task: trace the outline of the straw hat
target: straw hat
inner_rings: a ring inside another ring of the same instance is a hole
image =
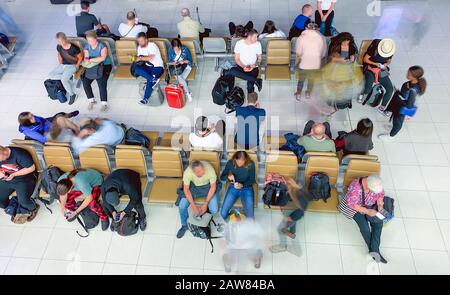
[[[394,55],[396,50],[396,45],[394,40],[389,38],[384,38],[386,39],[382,39],[378,45],[378,52],[380,56],[386,58],[390,57]]]

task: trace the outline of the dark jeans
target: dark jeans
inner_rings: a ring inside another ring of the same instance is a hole
[[[248,93],[252,93],[255,92],[254,89],[254,85],[258,78],[259,71],[258,67],[254,68],[253,70],[249,72],[245,72],[244,69],[239,66],[236,66],[232,68],[227,72],[227,75],[240,78],[247,81],[247,89]]]
[[[334,11],[332,11],[325,21],[325,36],[331,36],[331,28],[334,17]],[[320,28],[322,22],[321,17],[318,10],[315,13],[315,22],[319,27]],[[322,10],[322,13],[325,15],[328,11],[329,10]]]
[[[393,126],[390,132],[390,136],[393,137],[398,134],[402,127],[405,119],[405,116],[400,114],[393,115],[392,121],[393,125]]]
[[[100,98],[102,102],[106,102],[107,100],[107,82],[110,74],[112,70],[112,66],[110,65],[104,65],[104,70],[103,77],[99,79],[95,80],[97,81],[98,89],[99,87]],[[94,96],[93,91],[91,85],[94,80],[89,79],[85,77],[85,75],[84,74],[81,78],[84,90],[88,99],[90,99],[94,98]]]
[[[313,126],[316,123],[312,120],[309,120],[305,125],[304,131],[302,136],[310,134],[311,131]],[[327,122],[324,122],[325,129],[325,133],[331,140],[332,136],[330,126],[331,125]]]
[[[390,79],[389,76],[387,76],[383,78],[379,77],[379,81],[381,85],[385,88],[385,93],[382,100],[382,106],[385,107],[387,106],[393,94],[394,88]],[[363,94],[366,95],[369,93],[373,86],[374,81],[375,77],[373,73],[371,71],[367,70],[364,72],[365,80],[365,86]]]
[[[381,241],[381,235],[383,226],[383,222],[373,223],[368,221],[365,215],[360,213],[356,213],[353,218],[357,224],[370,252],[375,252],[379,253],[380,251],[379,249]]]
[[[142,200],[142,195],[140,199],[135,205],[133,209],[129,210],[135,209],[138,215],[138,219],[141,220],[142,220],[146,218],[146,214],[144,208],[144,206]],[[112,216],[112,212],[115,211],[117,212],[117,210],[110,204],[105,201],[103,201],[103,208],[106,214],[110,217],[114,219],[115,217],[116,216]],[[130,212],[125,212],[125,213],[129,214]]]
[[[149,100],[151,96],[154,84],[161,77],[164,71],[164,67],[150,67],[145,65],[143,66],[137,66],[135,67],[135,71],[136,75],[144,77],[147,81],[144,97],[143,99],[145,100]]]
[[[317,75],[318,70],[309,70],[299,69],[299,79],[297,85],[297,92],[301,93],[303,89],[305,81],[307,81],[307,92],[311,93],[313,89],[314,85],[314,81]]]
[[[21,180],[15,179],[11,181],[6,181],[0,180],[0,208],[6,208],[9,203],[9,198],[11,194],[15,191],[17,195],[17,199],[20,206],[31,212],[36,208],[35,204],[31,199],[36,183],[36,178],[33,176],[29,176]]]

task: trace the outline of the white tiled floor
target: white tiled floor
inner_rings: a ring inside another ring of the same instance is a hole
[[[424,66],[429,85],[427,93],[419,99],[419,112],[403,129],[394,142],[384,143],[375,138],[375,151],[382,163],[382,175],[387,192],[396,199],[396,219],[384,228],[382,239],[382,251],[389,261],[388,265],[376,266],[368,256],[356,225],[341,215],[307,213],[299,225],[297,237],[289,246],[290,252],[272,255],[265,249],[261,269],[255,271],[249,263],[240,270],[246,273],[294,274],[450,274],[450,89],[450,83],[447,78],[450,70],[450,31],[446,29],[450,21],[442,12],[450,8],[450,1],[440,0],[423,1],[390,1],[388,5],[396,5],[404,9],[405,14],[420,11],[428,11],[430,27],[424,35],[414,34],[407,22],[395,33],[398,49],[392,68],[392,78],[396,87],[401,87],[408,65],[419,64]],[[174,237],[179,223],[176,208],[146,204],[149,221],[148,231],[126,238],[122,238],[110,232],[92,231],[89,238],[81,239],[75,234],[76,224],[67,224],[61,216],[42,210],[34,222],[21,226],[13,225],[4,214],[0,212],[0,274],[223,274],[221,258],[222,249],[220,240],[215,240],[215,252],[211,255],[209,243],[188,235],[180,241]],[[57,31],[64,31],[69,35],[74,35],[74,19],[66,14],[64,6],[54,6],[29,0],[2,1],[3,8],[10,12],[23,32],[19,37],[18,54],[12,59],[9,69],[0,80],[0,97],[1,105],[0,144],[8,144],[11,139],[18,138],[16,118],[19,112],[29,110],[40,115],[51,115],[59,111],[81,110],[82,115],[88,115],[84,93],[71,108],[49,100],[41,83],[56,63],[54,35]],[[175,37],[179,8],[200,6],[201,18],[205,25],[213,29],[213,35],[226,35],[228,21],[245,22],[250,14],[259,30],[267,18],[273,19],[279,28],[287,32],[292,21],[305,1],[291,0],[199,0],[141,1],[99,0],[92,10],[114,29],[121,22],[127,10],[136,8],[141,19],[159,28],[160,36]],[[195,108],[207,115],[223,114],[223,108],[211,104],[210,91],[218,74],[213,71],[214,60],[199,60],[198,78],[191,85],[195,101],[179,111],[167,108],[145,108],[137,104],[138,92],[136,81],[109,81],[110,109],[107,117],[146,130],[167,130],[177,116],[186,116],[192,123]],[[305,104],[295,102],[292,96],[296,83],[292,82],[265,82],[261,97],[261,104],[271,116],[280,116],[280,130],[299,131],[307,119],[324,119]],[[348,0],[338,2],[335,25],[340,31],[348,30],[354,34],[358,42],[372,37],[378,17],[368,17],[365,11],[367,0]],[[355,105],[349,114],[337,114],[332,121],[333,132],[344,129],[349,131],[363,115],[370,117],[375,123],[376,132],[382,132],[387,120],[368,108]],[[278,240],[276,228],[281,218],[280,213],[257,209],[256,218],[268,232],[267,246]],[[423,40],[417,47],[410,47],[412,35]],[[421,3],[423,9],[413,9]]]

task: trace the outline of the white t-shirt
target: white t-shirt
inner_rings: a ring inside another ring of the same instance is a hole
[[[278,30],[273,33],[269,34],[268,33],[264,33],[259,35],[258,39],[261,40],[265,38],[286,38],[286,35],[280,30]]]
[[[119,26],[118,30],[121,36],[121,37],[132,38],[136,38],[139,33],[142,32],[146,33],[147,31],[147,27],[138,24],[133,27],[125,23],[121,23]]]
[[[336,0],[319,0],[317,1],[321,2],[321,6],[322,10],[329,10],[331,6],[332,3],[336,3],[338,1]]]
[[[262,55],[262,50],[261,43],[258,41],[250,45],[246,44],[244,40],[239,40],[236,44],[234,48],[234,54],[239,53],[240,55],[240,61],[245,65],[255,65],[257,62],[258,55]]]
[[[215,132],[213,132],[208,135],[204,137],[201,137],[194,133],[189,134],[189,141],[192,146],[197,148],[201,148],[217,150],[222,150],[223,148],[223,139]]]
[[[164,64],[158,47],[155,43],[151,42],[149,42],[147,46],[148,47],[144,47],[138,46],[138,56],[146,56],[155,55],[154,59],[150,62],[155,66],[153,67],[164,67]]]

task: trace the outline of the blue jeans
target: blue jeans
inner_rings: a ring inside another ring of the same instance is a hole
[[[135,66],[135,71],[136,75],[144,77],[147,81],[146,90],[145,89],[144,100],[148,100],[150,99],[155,81],[163,75],[164,69],[161,67]]]
[[[223,202],[221,210],[221,215],[224,220],[228,220],[229,212],[234,205],[238,198],[240,197],[243,205],[245,216],[248,218],[254,218],[254,191],[252,187],[244,188],[239,190],[234,187],[234,185],[230,184]]]
[[[188,202],[187,198],[182,198],[178,206],[179,208],[179,212],[181,224],[182,226],[187,225],[187,221],[189,216],[188,213],[188,209],[190,205],[189,200]],[[218,191],[216,191],[211,199],[208,204],[209,213],[214,214],[216,214],[219,210],[219,200]],[[196,197],[192,196],[195,201]]]

